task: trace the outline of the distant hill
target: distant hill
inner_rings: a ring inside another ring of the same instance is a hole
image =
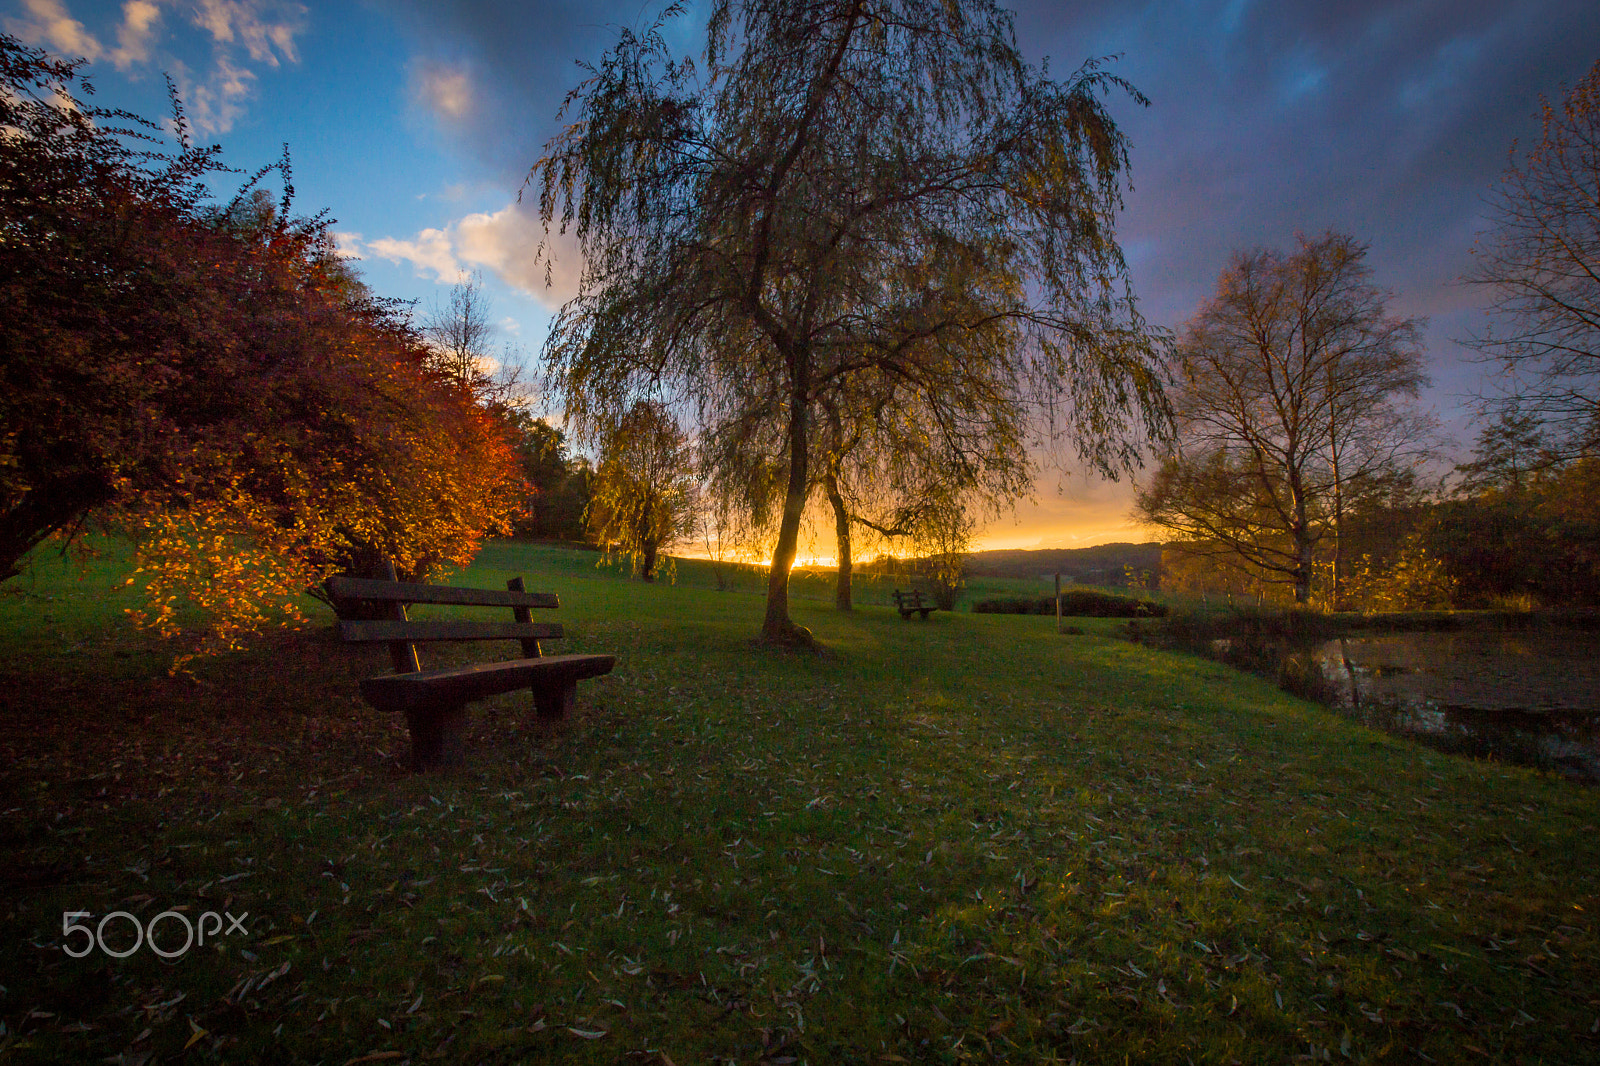
[[[1002,577],[1039,577],[1061,573],[1064,582],[1070,580],[1077,583],[1116,587],[1127,584],[1125,567],[1160,573],[1161,543],[1136,543],[1119,542],[1084,548],[1027,550],[1015,549],[978,552],[969,556],[967,570],[970,575]]]

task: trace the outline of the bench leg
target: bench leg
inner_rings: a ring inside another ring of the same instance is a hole
[[[574,711],[577,682],[571,681],[559,687],[536,688],[532,690],[535,701],[535,715],[537,721],[546,723],[564,719]]]
[[[408,709],[406,713],[412,744],[412,767],[418,771],[426,771],[458,765],[464,761],[462,733],[467,713],[465,705],[447,705]]]

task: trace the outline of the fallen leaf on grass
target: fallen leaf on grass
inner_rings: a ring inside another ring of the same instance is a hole
[[[585,1030],[569,1027],[566,1030],[573,1035],[584,1039],[591,1040],[599,1039],[607,1035],[607,1031],[593,1030]]]
[[[345,1066],[355,1066],[355,1064],[397,1059],[403,1057],[403,1052],[390,1050],[388,1051],[374,1052],[358,1057],[346,1061]]]

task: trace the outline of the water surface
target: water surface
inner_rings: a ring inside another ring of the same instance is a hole
[[[1363,634],[1327,641],[1315,652],[1322,674],[1334,686],[1339,707],[1368,724],[1442,748],[1549,768],[1579,779],[1600,782],[1600,631],[1541,628],[1515,632],[1483,631]]]

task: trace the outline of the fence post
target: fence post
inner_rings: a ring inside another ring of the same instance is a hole
[[[1056,572],[1055,577],[1055,601],[1056,629],[1059,635],[1062,631],[1061,581],[1060,572]]]

